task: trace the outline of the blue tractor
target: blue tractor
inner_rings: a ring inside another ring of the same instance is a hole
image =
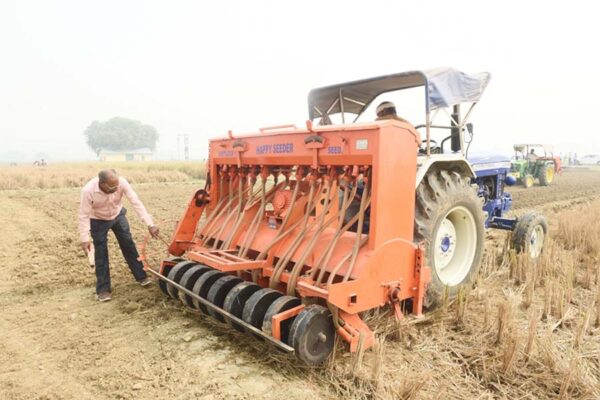
[[[474,155],[468,158],[475,173],[472,183],[477,186],[478,196],[483,200],[484,222],[486,228],[500,229],[513,232],[512,244],[517,252],[527,252],[532,259],[536,259],[541,254],[548,227],[544,216],[538,212],[531,212],[517,218],[510,218],[505,215],[511,208],[513,200],[511,194],[505,191],[506,186],[516,185],[516,179],[509,175],[511,167],[511,159],[501,155]]]

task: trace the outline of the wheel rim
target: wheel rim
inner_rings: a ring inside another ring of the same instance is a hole
[[[528,176],[524,179],[526,179],[526,185],[524,186],[529,187],[533,186],[533,177],[529,176]]]
[[[544,238],[545,234],[542,225],[537,225],[533,230],[529,242],[529,251],[530,257],[534,259],[538,257],[541,253],[543,246]]]
[[[549,183],[553,180],[554,172],[551,168],[548,168],[546,171],[546,181]]]
[[[458,206],[451,209],[446,215],[439,226],[434,243],[435,248],[434,253],[434,266],[437,274],[441,282],[445,285],[453,286],[458,284],[463,281],[471,269],[476,252],[476,245],[477,229],[474,216],[468,209],[462,206]]]
[[[335,341],[335,330],[330,312],[321,306],[312,305],[304,309],[295,319],[290,329],[289,336],[289,344],[294,347],[296,356],[301,360],[310,365],[317,365],[326,360],[333,350]]]

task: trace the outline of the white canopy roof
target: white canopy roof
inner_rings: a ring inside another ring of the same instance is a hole
[[[360,115],[376,97],[383,93],[393,91],[422,86],[426,87],[426,111],[446,107],[465,102],[477,102],[483,93],[491,77],[489,73],[485,72],[473,75],[468,75],[452,68],[439,68],[425,71],[411,71],[350,82],[314,89],[308,95],[309,115],[311,119],[342,112]]]

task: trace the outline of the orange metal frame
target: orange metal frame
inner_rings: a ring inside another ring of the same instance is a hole
[[[338,334],[350,344],[351,351],[356,351],[361,334],[363,346],[370,347],[374,339],[373,333],[359,317],[359,313],[388,304],[394,308],[397,318],[401,317],[399,301],[413,299],[413,313],[420,315],[426,287],[430,279],[430,269],[423,264],[423,250],[413,242],[417,148],[422,139],[412,126],[398,121],[391,120],[373,123],[316,127],[307,122],[306,130],[285,126],[279,131],[265,131],[257,134],[211,140],[209,166],[211,186],[205,191],[199,191],[193,196],[183,217],[179,222],[169,250],[172,255],[181,255],[225,272],[235,273],[247,279],[304,297],[317,297],[337,311]],[[357,184],[358,176],[369,189],[370,212],[369,231],[365,234],[341,230],[339,222],[342,203],[338,202],[338,194],[342,192],[339,182]],[[273,336],[278,335],[281,321],[292,317],[301,311],[301,306],[273,317]],[[273,189],[260,191],[262,197],[256,195],[257,177],[263,182],[275,176],[279,177]],[[276,203],[278,215],[264,206],[272,201]],[[293,267],[297,264],[302,268],[298,272]],[[277,193],[287,191],[284,197]]]

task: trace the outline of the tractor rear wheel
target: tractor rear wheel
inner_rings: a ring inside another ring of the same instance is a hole
[[[426,292],[425,305],[429,310],[439,306],[446,290],[449,298],[454,298],[462,286],[471,286],[476,279],[484,247],[484,223],[480,200],[471,185],[468,177],[461,176],[457,171],[430,171],[418,186],[416,194],[415,229],[415,242],[425,241],[426,247],[426,264],[432,268],[432,278]]]
[[[544,186],[549,186],[552,182],[554,178],[554,166],[552,165],[546,164],[540,168],[539,177],[540,184]]]

